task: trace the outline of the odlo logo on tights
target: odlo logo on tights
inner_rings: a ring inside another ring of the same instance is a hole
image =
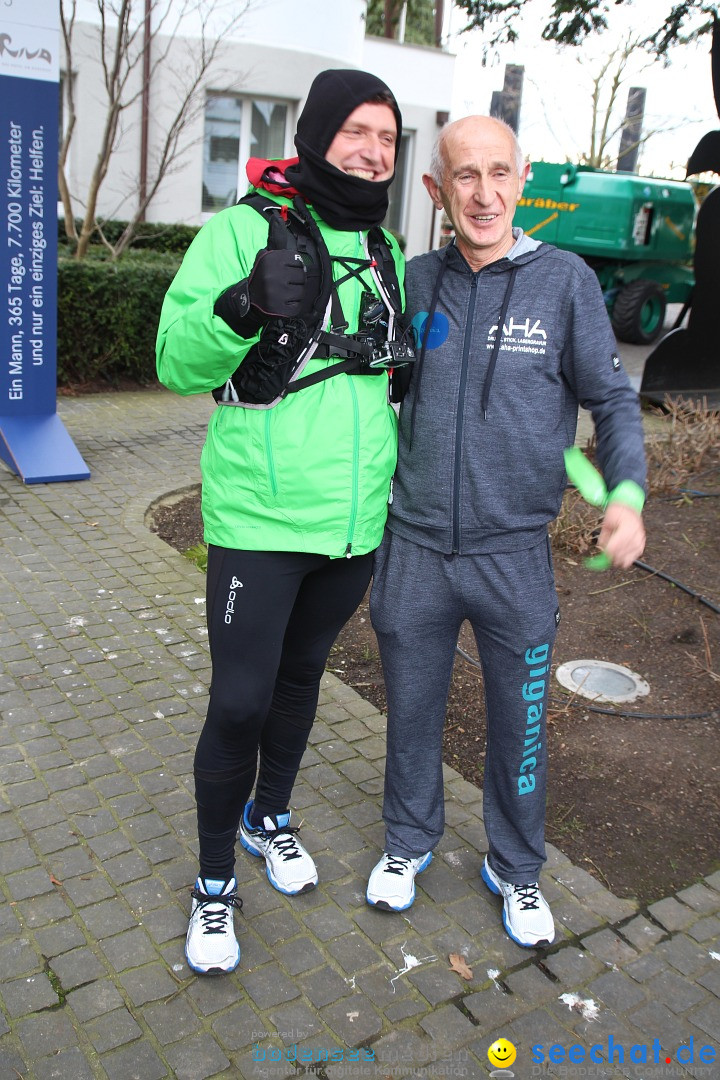
[[[235,608],[234,606],[237,590],[242,588],[243,584],[237,577],[233,576],[231,580],[230,586],[224,619],[225,623],[229,625],[232,621],[232,616],[234,612]]]

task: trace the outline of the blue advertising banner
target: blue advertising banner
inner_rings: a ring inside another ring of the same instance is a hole
[[[0,9],[0,294],[4,293],[0,315],[0,458],[27,483],[83,479],[91,474],[56,412],[57,364],[57,188],[59,104],[59,0],[5,0]]]

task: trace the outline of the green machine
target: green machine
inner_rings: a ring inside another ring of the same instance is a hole
[[[688,303],[694,283],[692,262],[697,204],[693,190],[689,183],[636,176],[630,173],[611,173],[585,166],[534,162],[512,222],[528,234],[580,255],[596,272],[617,338],[630,343],[647,344],[657,339],[663,328],[667,302]]]

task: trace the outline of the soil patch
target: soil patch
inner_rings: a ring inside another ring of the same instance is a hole
[[[554,543],[556,574],[562,616],[552,668],[568,660],[594,658],[621,664],[640,674],[650,685],[649,695],[628,706],[597,706],[578,696],[573,699],[553,680],[551,708],[548,713],[550,768],[547,839],[618,894],[649,904],[720,868],[720,800],[720,616],[680,588],[636,567],[626,572],[594,573],[583,567],[582,558]],[[720,605],[720,458],[716,448],[704,461],[702,474],[683,482],[684,492],[649,498],[645,514],[648,542],[643,562]],[[481,671],[458,653],[451,686],[444,741],[444,760],[470,781],[482,786],[485,738],[485,712]],[[370,624],[366,599],[338,638],[328,667],[379,709],[385,711],[384,687],[376,640]],[[162,539],[183,553],[203,539],[198,493],[156,509],[153,528]],[[459,646],[473,658],[477,655],[469,627],[464,626]]]

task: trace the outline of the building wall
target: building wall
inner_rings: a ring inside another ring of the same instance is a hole
[[[243,17],[242,32],[237,36],[240,43],[272,44],[279,50],[315,55],[333,63],[324,62],[318,70],[331,66],[338,60],[337,66],[361,67],[365,29],[366,0],[250,0],[247,14]]]
[[[448,114],[451,106],[455,56],[435,48],[396,43],[377,37],[366,37],[362,66],[378,74],[391,87],[401,106],[404,129],[414,132],[412,157],[408,179],[408,223],[406,227],[407,255],[411,257],[439,244],[440,220],[420,178],[429,166],[431,150],[439,129],[438,114]]]
[[[181,139],[182,152],[153,199],[146,214],[148,221],[199,224],[209,216],[202,213],[204,94],[209,91],[285,100],[289,106],[286,153],[293,156],[292,136],[298,114],[313,78],[327,67],[362,67],[384,79],[395,93],[403,113],[405,130],[412,135],[403,226],[409,256],[429,248],[434,211],[420,180],[437,130],[436,112],[450,109],[454,57],[441,51],[364,37],[365,0],[264,0],[262,4],[251,4],[238,32],[222,43],[205,81],[198,108],[188,122]],[[74,79],[77,119],[68,168],[71,191],[85,196],[105,122],[104,90],[99,56],[97,27],[88,21],[75,27]],[[156,41],[154,57],[162,60],[153,71],[150,89],[149,176],[154,175],[153,162],[165,137],[192,68],[199,39],[186,34]],[[120,134],[99,199],[99,216],[125,218],[133,212],[138,184],[140,153],[140,64],[131,81],[131,91],[139,97],[121,118]]]

